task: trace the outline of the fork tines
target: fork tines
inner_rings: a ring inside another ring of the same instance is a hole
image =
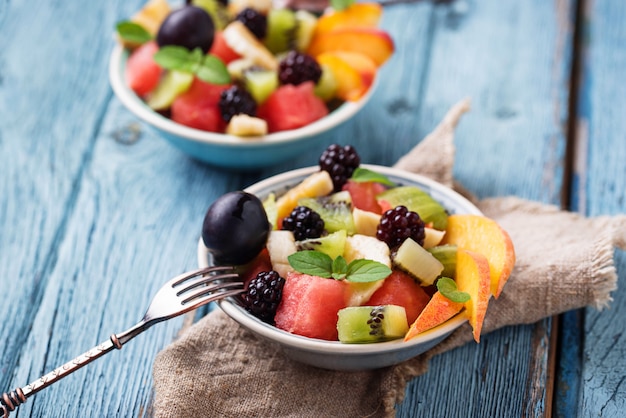
[[[177,296],[184,298],[181,303],[186,304],[201,298],[211,301],[238,294],[243,292],[244,284],[240,279],[233,266],[216,266],[197,270],[174,279],[171,285],[177,292]]]

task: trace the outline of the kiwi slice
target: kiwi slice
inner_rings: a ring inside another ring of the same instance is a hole
[[[263,42],[268,49],[274,54],[286,51],[293,48],[294,41],[296,34],[297,26],[297,22],[295,14],[291,9],[271,9],[267,16],[267,34]]]
[[[187,91],[191,85],[194,77],[191,73],[172,70],[173,71],[167,71],[160,81],[156,88],[147,101],[149,107],[155,110],[164,110],[170,107],[174,100],[181,94]]]
[[[272,70],[261,70],[251,69],[243,73],[244,81],[246,88],[253,97],[257,104],[261,104],[277,89],[279,84],[277,72]]]
[[[338,311],[338,319],[337,326],[339,341],[346,343],[366,343],[384,341],[402,338],[407,333],[409,328],[407,320],[405,308],[401,306],[393,305],[386,305],[382,306],[366,306],[350,307],[344,308]]]
[[[407,238],[397,250],[393,258],[393,263],[414,277],[418,279],[419,283],[424,286],[432,285],[436,279],[441,273],[444,267],[440,261],[411,238]]]
[[[191,4],[195,6],[199,7],[205,10],[211,17],[217,30],[221,30],[224,29],[230,20],[229,14],[225,6],[217,0],[192,0]]]
[[[313,14],[305,10],[297,10],[295,13],[295,17],[297,24],[295,32],[295,47],[298,51],[305,52],[309,45],[313,36],[317,22],[317,17]]]
[[[312,238],[296,242],[296,244],[298,251],[311,250],[319,251],[328,255],[334,260],[337,256],[343,255],[346,241],[346,237],[347,235],[345,230],[340,230],[328,235],[318,238]]]
[[[446,244],[448,245],[435,246],[427,250],[429,252],[438,260],[443,264],[444,268],[440,275],[446,277],[454,279],[456,271],[456,265],[457,245]]]
[[[329,234],[341,230],[345,230],[348,235],[353,235],[356,231],[352,211],[352,200],[348,191],[341,191],[325,197],[315,198],[303,198],[298,201],[298,205],[307,207],[318,213],[325,223],[325,229]]]
[[[268,220],[272,226],[272,230],[276,230],[278,222],[278,213],[276,201],[276,197],[274,193],[270,193],[263,201],[263,206],[267,216]]]
[[[320,78],[315,86],[314,90],[314,94],[325,102],[330,100],[335,97],[338,87],[338,83],[336,79],[334,74],[329,66],[323,64],[319,67],[321,67],[322,73]]]
[[[435,229],[446,230],[448,215],[444,207],[426,192],[414,186],[402,186],[387,190],[376,196],[377,200],[385,200],[393,207],[401,205],[405,206],[411,211],[417,212],[425,223],[431,223]]]

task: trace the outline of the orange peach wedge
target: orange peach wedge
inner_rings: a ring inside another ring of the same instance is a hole
[[[460,312],[464,305],[463,303],[454,302],[447,298],[437,291],[432,297],[428,303],[414,322],[405,336],[405,342],[415,337],[419,334],[440,325]]]
[[[458,290],[470,294],[470,299],[464,303],[468,317],[469,322],[473,329],[473,335],[476,342],[480,342],[480,335],[489,300],[491,296],[490,289],[490,281],[489,264],[486,258],[481,254],[474,252],[461,249],[457,249],[456,283]]]
[[[348,51],[330,51],[318,55],[317,59],[320,64],[328,67],[332,72],[337,83],[337,96],[343,100],[354,101],[359,100],[368,90],[373,83],[378,69],[376,65],[368,56],[361,53]]]
[[[491,293],[497,298],[501,292],[512,271],[516,258],[513,244],[508,233],[493,220],[486,217],[475,215],[453,215],[448,218],[448,223],[442,244],[455,244],[459,248],[469,250],[483,254],[489,262],[491,283]]]
[[[364,27],[375,28],[377,27],[383,11],[382,6],[377,3],[354,3],[342,11],[331,10],[319,17],[315,30],[315,34],[327,33],[337,29],[345,28]]]
[[[313,38],[307,52],[310,55],[316,57],[325,52],[336,51],[346,51],[359,52],[368,56],[379,66],[383,64],[393,53],[395,48],[392,38],[385,32],[379,29],[373,28],[347,28],[345,29],[338,29],[331,32],[321,34]]]

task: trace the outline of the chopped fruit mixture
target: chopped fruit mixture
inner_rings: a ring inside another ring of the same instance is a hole
[[[254,316],[285,331],[306,337],[350,343],[369,343],[399,339],[410,340],[460,314],[468,318],[475,340],[479,342],[482,325],[491,296],[498,297],[512,270],[516,258],[510,236],[494,221],[483,216],[464,214],[449,215],[445,208],[426,192],[415,186],[398,186],[383,175],[360,166],[360,159],[354,147],[333,144],[320,156],[320,169],[280,195],[271,194],[262,202],[241,191],[229,194],[215,202],[207,213],[203,230],[204,243],[218,262],[239,264],[248,287],[241,299],[242,305]]]
[[[151,0],[129,20],[117,24],[118,39],[130,51],[125,74],[128,86],[153,109],[181,124],[195,129],[241,136],[260,136],[270,133],[300,128],[324,117],[343,102],[359,100],[366,94],[374,82],[378,70],[394,53],[394,44],[389,35],[378,27],[383,7],[377,3],[340,2],[342,10],[330,7],[319,15],[306,10],[274,9],[271,1],[250,1],[190,0],[180,7],[172,9],[166,0]],[[211,88],[198,89],[198,82],[208,84]],[[206,98],[199,91],[206,91],[210,97]],[[222,95],[215,100],[214,92]]]

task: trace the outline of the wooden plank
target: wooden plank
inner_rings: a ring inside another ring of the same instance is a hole
[[[626,120],[620,116],[626,94],[623,80],[623,69],[626,64],[626,29],[623,24],[626,14],[626,5],[622,2],[603,2],[590,0],[584,3],[584,37],[582,63],[581,87],[578,99],[578,122],[576,134],[576,162],[573,186],[573,209],[591,216],[626,212],[626,142],[623,134],[626,130]],[[624,373],[626,366],[626,342],[623,335],[624,325],[624,304],[626,300],[626,256],[619,250],[616,254],[616,265],[619,275],[618,290],[613,293],[614,300],[609,308],[602,311],[588,309],[570,318],[570,328],[564,329],[564,337],[569,344],[563,344],[562,357],[568,360],[568,367],[564,368],[559,379],[558,405],[560,417],[577,412],[582,416],[622,416],[626,407],[626,387]]]
[[[512,194],[559,205],[566,143],[565,122],[567,118],[568,88],[574,2],[507,2],[487,1],[477,3],[460,2],[436,7],[430,23],[432,44],[427,55],[415,56],[414,61],[428,64],[417,115],[420,137],[427,133],[451,104],[465,96],[473,97],[473,111],[464,118],[458,130],[456,177],[473,192],[481,197]],[[544,416],[550,409],[550,353],[554,344],[551,334],[552,322],[548,319],[533,326],[510,327],[484,337],[479,346],[469,345],[435,358],[427,375],[414,379],[408,387],[406,400],[398,409],[398,416]],[[386,23],[391,29],[402,22],[402,8],[397,15],[388,13]]]

